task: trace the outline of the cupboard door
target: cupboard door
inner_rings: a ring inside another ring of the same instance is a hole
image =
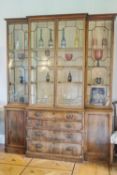
[[[86,121],[86,127],[87,143],[86,158],[89,159],[106,160],[107,162],[109,155],[109,144],[110,140],[111,126],[111,115],[112,114],[108,113],[90,112],[88,113],[87,113],[85,117]]]
[[[86,102],[87,106],[105,107],[110,106],[111,106],[111,99],[112,91],[111,87],[112,83],[112,72],[113,52],[113,29],[114,25],[113,18],[109,19],[109,18],[104,19],[102,18],[100,19],[96,18],[96,20],[94,19],[89,20],[88,31],[88,46],[87,65],[87,93]]]
[[[37,22],[32,21],[30,25],[30,31],[31,37],[30,44],[31,64],[31,85],[30,83],[31,89],[31,96],[30,103],[33,104],[37,104],[43,106],[53,106],[54,100],[54,67],[55,47],[55,25],[53,21],[35,21]]]
[[[11,103],[28,103],[28,24],[19,20],[17,23],[12,23],[8,24],[8,82],[8,102]]]
[[[6,127],[6,150],[10,152],[10,151],[13,152],[24,152],[25,148],[25,136],[26,138],[25,131],[25,118],[24,111],[16,110],[9,110],[7,111],[6,112],[6,117],[5,121]]]
[[[57,98],[56,100],[57,106],[74,107],[83,107],[83,89],[84,83],[83,85],[84,77],[83,72],[85,53],[85,20],[83,19],[75,20],[67,20],[59,21],[58,26],[58,37],[57,64]]]

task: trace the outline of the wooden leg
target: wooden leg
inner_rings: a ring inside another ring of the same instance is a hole
[[[110,144],[110,164],[114,163],[113,162],[113,154],[114,148],[114,144]]]

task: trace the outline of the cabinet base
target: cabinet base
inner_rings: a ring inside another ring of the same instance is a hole
[[[6,146],[5,148],[5,152],[11,153],[24,154],[25,154],[25,149],[20,147],[21,148],[17,147],[12,147]]]
[[[33,152],[35,153],[29,152],[27,150],[26,155],[27,157],[38,158],[46,159],[53,160],[58,160],[59,162],[59,160],[63,161],[76,162],[83,162],[84,160],[83,156],[76,156],[78,157],[72,156],[63,155],[53,154],[45,153],[41,153]]]

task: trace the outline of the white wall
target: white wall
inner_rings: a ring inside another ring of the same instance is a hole
[[[7,91],[6,84],[7,86],[6,66],[6,24],[4,20],[4,18],[23,17],[33,15],[45,15],[50,14],[79,13],[91,13],[89,14],[96,13],[117,13],[117,1],[115,0],[87,0],[0,0],[0,104],[3,105],[7,103]],[[117,55],[116,51],[115,49],[114,63],[114,71],[113,92],[113,99],[117,99],[117,71]],[[116,21],[115,30],[115,48],[116,50],[117,44],[117,23]]]

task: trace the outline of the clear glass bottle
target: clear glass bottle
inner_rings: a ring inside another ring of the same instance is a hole
[[[77,48],[78,48],[78,41],[79,43],[78,34],[78,29],[76,29],[74,41],[74,47]]]
[[[103,32],[102,45],[102,47],[106,47],[108,44],[107,38],[106,35],[106,30],[104,28]]]
[[[43,48],[44,47],[44,43],[42,33],[42,29],[41,27],[40,32],[39,44],[39,48]]]
[[[51,48],[53,47],[53,43],[52,34],[52,29],[50,29],[49,32],[49,36],[48,47]]]
[[[65,35],[65,31],[63,27],[62,32],[61,45],[62,48],[66,48],[66,42]]]

